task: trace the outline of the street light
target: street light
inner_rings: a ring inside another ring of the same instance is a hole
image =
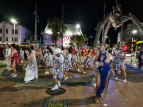
[[[106,39],[109,38],[109,48],[110,46],[110,42],[111,40],[109,36],[106,36]]]
[[[78,24],[77,23],[76,28],[80,28],[80,25]]]
[[[137,30],[133,30],[132,33],[135,34],[137,33]]]
[[[17,23],[15,19],[12,19],[11,22],[14,23],[14,43],[15,41],[15,24]]]

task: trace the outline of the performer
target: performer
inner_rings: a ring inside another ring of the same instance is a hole
[[[15,44],[11,44],[11,50],[12,48],[11,54],[10,58],[11,56],[11,62],[12,68],[14,72],[15,73],[11,74],[13,77],[17,77],[16,69],[15,66],[20,63],[20,60],[18,54],[18,50],[17,52]]]
[[[32,53],[30,55],[30,50],[28,49],[26,50],[25,51],[26,55],[28,56],[28,60],[26,70],[25,68],[26,71],[24,80],[26,84],[27,83],[31,82],[32,79],[33,81],[34,77],[37,79],[38,79],[38,69],[35,55]],[[34,47],[32,47],[30,48],[34,49]]]
[[[48,68],[52,66],[53,66],[53,50],[52,52],[51,48],[47,48],[47,54],[45,58],[46,71],[45,74],[49,74],[49,72]]]
[[[90,62],[94,57],[94,55],[93,53],[92,55],[93,51],[94,50],[90,49],[87,54],[85,58],[84,56],[83,67],[84,65],[84,72],[82,73],[86,73],[86,67],[88,67]]]
[[[125,66],[125,62],[124,61],[126,58],[126,54],[127,53],[123,52],[123,48],[120,48],[119,54],[117,54],[115,58],[116,62],[115,67],[115,80],[118,80],[118,72],[120,69],[124,78],[123,82],[126,82],[127,81],[126,78]]]
[[[25,65],[24,55],[24,52],[21,46],[20,49],[20,56],[19,54],[20,62],[22,59]],[[21,61],[20,64],[18,65],[21,65]]]
[[[77,70],[79,73],[79,69],[77,60],[78,56],[77,55],[77,51],[75,50],[72,56],[72,66],[76,65],[77,66]]]
[[[99,56],[99,50],[95,48],[94,50],[97,52],[93,52],[93,55],[95,55],[93,59],[89,62],[89,66],[90,65],[92,69],[91,73],[94,75],[92,85],[95,86],[96,86],[96,81],[94,80],[97,80],[97,73],[98,65],[97,67],[98,64],[97,59],[98,61],[98,57],[95,56]],[[95,58],[96,58],[96,59],[95,60]]]
[[[110,74],[110,65],[109,65],[111,54],[106,53],[105,51],[106,45],[102,44],[101,43],[100,49],[101,53],[95,57],[98,57],[95,59],[98,59],[99,64],[96,66],[98,66],[97,75],[97,80],[96,91],[97,89],[96,93],[95,102],[98,102],[98,98],[102,97],[101,96],[101,94],[108,85],[109,78]]]
[[[59,86],[61,86],[60,79],[63,78],[63,68],[64,58],[61,53],[61,51],[58,47],[56,50],[55,48],[55,57],[56,55],[55,60],[55,64],[54,62],[55,66],[54,64],[55,71],[53,75],[53,77],[55,80],[55,87],[50,90],[54,90],[58,89]],[[58,80],[57,78],[58,76]]]
[[[9,48],[8,44],[5,45],[6,49],[6,53],[5,56],[7,67],[6,69],[9,71],[12,70],[11,65],[11,57],[10,59],[11,52],[11,48]]]
[[[60,47],[62,54],[63,56],[64,54],[64,50],[63,46]]]
[[[66,49],[66,55],[64,56],[65,60],[64,68],[65,76],[65,80],[68,79],[67,74],[67,73],[70,69],[74,69],[72,67],[71,59],[72,55],[71,54],[71,50],[70,49]]]
[[[38,58],[37,62],[39,66],[40,67],[41,67],[41,63],[43,59],[43,55],[41,51],[41,47],[38,52]]]

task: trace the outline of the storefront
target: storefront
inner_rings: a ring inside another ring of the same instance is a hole
[[[71,36],[63,36],[63,46],[65,47],[70,46],[71,38]]]

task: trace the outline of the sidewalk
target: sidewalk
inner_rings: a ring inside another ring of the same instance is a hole
[[[142,107],[143,105],[142,100],[143,102],[143,90],[142,85],[143,87],[143,82],[140,82],[136,83],[128,81],[127,83],[123,83],[122,80],[116,81],[115,82],[113,78],[111,78],[109,82],[109,86],[107,90],[107,95],[105,92],[103,97],[101,98],[97,104],[95,104],[93,99],[95,95],[94,91],[95,87],[91,86],[92,78],[93,77],[88,77],[91,71],[92,70],[87,70],[87,73],[85,74],[78,73],[75,71],[68,72],[69,79],[67,80],[62,80],[61,83],[62,85],[60,89],[63,93],[60,95],[50,95],[46,93],[47,89],[51,88],[54,84],[54,82],[52,78],[52,75],[45,75],[44,72],[45,72],[43,68],[39,68],[39,76],[38,80],[35,80],[28,84],[24,84],[23,80],[25,73],[18,70],[18,76],[17,78],[13,78],[9,75],[13,72],[11,71],[3,71],[5,67],[2,68],[0,68],[0,73],[1,71],[3,76],[0,76],[0,84],[1,82],[0,89],[0,107],[43,107],[44,104],[46,100],[67,100],[68,107],[103,107],[106,105],[109,107]],[[73,78],[72,75],[79,75],[82,77],[77,78]],[[0,65],[4,64],[5,63],[0,61]]]

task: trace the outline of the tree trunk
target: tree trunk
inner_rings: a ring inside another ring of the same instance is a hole
[[[106,41],[106,36],[110,27],[111,23],[110,21],[109,21],[104,32],[103,39],[103,43],[107,42]]]
[[[97,27],[96,36],[94,42],[94,47],[97,47],[98,45],[99,38],[102,30],[106,23],[109,19],[111,15],[111,13],[108,13],[107,15],[103,20]]]
[[[57,39],[55,42],[55,46],[57,47]]]

